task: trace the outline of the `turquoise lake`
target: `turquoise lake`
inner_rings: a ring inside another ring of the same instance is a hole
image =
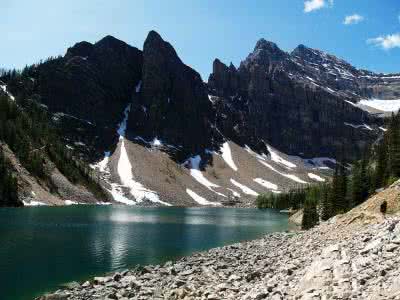
[[[73,281],[81,281],[97,275],[133,267],[138,264],[157,264],[199,251],[240,241],[254,239],[268,233],[288,230],[288,215],[275,210],[268,210],[225,208],[144,208],[120,206],[69,206],[62,207],[0,208],[0,290],[1,300],[22,300],[33,299],[40,294],[57,289],[61,284]]]

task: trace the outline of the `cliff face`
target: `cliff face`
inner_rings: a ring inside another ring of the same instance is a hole
[[[110,36],[108,36],[94,44],[83,42],[79,43],[69,49],[64,57],[46,62],[38,66],[37,71],[36,85],[40,100],[55,115],[55,119],[59,124],[67,138],[73,141],[77,141],[86,145],[86,149],[81,149],[90,153],[94,151],[103,152],[110,144],[114,143],[116,138],[115,129],[116,124],[121,118],[122,112],[131,98],[135,87],[140,80],[142,67],[142,52]]]
[[[400,78],[356,69],[348,63],[329,54],[300,45],[291,53],[284,52],[274,43],[261,39],[237,69],[234,65],[227,66],[216,58],[207,84],[203,83],[199,74],[181,61],[173,47],[152,30],[148,36],[141,51],[109,36],[94,44],[82,42],[68,49],[65,56],[40,64],[37,68],[33,85],[40,97],[40,101],[48,107],[68,140],[86,146],[79,149],[94,161],[105,151],[113,150],[117,142],[116,129],[126,107],[131,104],[127,127],[127,138],[138,143],[149,144],[153,141],[160,141],[169,145],[168,152],[176,161],[182,161],[192,154],[219,148],[224,139],[229,139],[242,146],[247,145],[258,151],[267,152],[265,143],[270,143],[286,153],[308,157],[323,156],[336,157],[346,153],[348,158],[357,158],[368,143],[377,138],[381,121],[358,108],[355,104],[362,98],[380,96],[391,100],[399,94]]]
[[[208,82],[210,94],[214,95],[215,105],[219,116],[227,116],[218,118],[218,125],[226,135],[240,144],[260,144],[261,139],[266,141],[287,153],[309,157],[322,156],[336,157],[344,154],[349,158],[357,158],[368,143],[377,138],[379,132],[373,124],[380,124],[380,120],[376,119],[353,104],[365,93],[365,89],[351,72],[359,72],[347,63],[325,53],[300,46],[290,54],[283,52],[274,43],[260,40],[251,54],[242,62],[237,71],[234,66],[227,67],[218,60],[214,61],[213,70]],[[336,75],[329,70],[336,69]]]
[[[156,32],[151,31],[144,44],[143,55],[142,81],[131,110],[128,126],[128,136],[134,138],[139,136],[145,140],[150,141],[157,139],[176,147],[175,156],[180,160],[191,154],[198,153],[207,148],[212,148],[213,142],[213,126],[215,119],[212,107],[207,95],[207,90],[199,74],[181,61],[172,46],[163,40]]]

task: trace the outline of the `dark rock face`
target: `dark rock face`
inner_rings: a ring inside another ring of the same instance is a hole
[[[157,138],[168,144],[172,144],[179,149],[176,158],[181,160],[191,154],[199,153],[206,148],[212,148],[213,142],[213,133],[214,115],[211,103],[208,98],[207,90],[199,74],[181,61],[172,46],[163,40],[156,32],[151,31],[144,44],[143,53],[143,64],[141,88],[133,104],[128,124],[128,136],[132,139],[138,136],[150,141]]]
[[[218,118],[218,126],[225,135],[240,144],[248,144],[259,150],[263,140],[290,154],[309,157],[322,156],[339,157],[344,153],[349,159],[358,157],[366,145],[377,137],[379,130],[369,130],[365,127],[356,128],[349,125],[380,124],[380,120],[375,118],[344,100],[354,100],[349,93],[361,92],[355,81],[345,78],[358,71],[345,62],[321,52],[300,46],[290,55],[282,51],[273,43],[260,39],[253,52],[241,64],[237,71],[232,67],[227,67],[217,60],[214,63],[214,70],[209,79],[209,88],[215,102]],[[341,79],[332,79],[326,70],[329,66],[336,67],[339,75],[344,74]],[[331,79],[335,82],[335,91],[330,86]],[[309,62],[313,60],[314,68]]]
[[[135,142],[147,144],[157,138],[169,146],[168,151],[176,161],[182,161],[190,155],[218,148],[224,138],[259,151],[267,152],[264,141],[289,154],[307,156],[341,156],[343,151],[350,158],[357,158],[368,143],[376,139],[380,130],[375,130],[382,121],[351,105],[362,98],[375,96],[390,99],[400,98],[400,75],[384,75],[356,69],[348,63],[332,55],[300,45],[290,54],[283,51],[274,43],[262,39],[258,41],[252,53],[236,68],[231,63],[229,67],[217,59],[213,62],[213,71],[206,85],[198,73],[183,63],[171,45],[153,31],[148,36],[141,51],[109,36],[94,44],[82,42],[68,49],[65,56],[38,65],[31,85],[43,104],[47,106],[66,138],[75,144],[86,145],[81,149],[92,160],[97,160],[104,150],[112,150],[117,141],[116,129],[123,116],[124,109],[131,104],[126,137]],[[370,130],[362,124],[369,124],[374,130]]]
[[[39,66],[37,82],[41,100],[53,113],[60,112],[65,113],[58,121],[69,139],[82,142],[90,148],[95,149],[101,152],[109,146],[116,137],[115,130],[116,125],[122,118],[121,113],[131,100],[132,94],[141,77],[142,63],[142,55],[141,51],[108,35],[94,45],[87,42],[82,42],[69,49],[64,57],[49,61]]]
[[[239,78],[236,67],[231,63],[229,67],[228,67],[219,60],[215,58],[213,65],[213,73],[209,76],[208,86],[214,91],[217,96],[231,95],[235,93],[239,88]]]

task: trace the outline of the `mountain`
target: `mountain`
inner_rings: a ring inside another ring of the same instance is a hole
[[[383,118],[358,104],[361,99],[376,97],[394,100],[399,94],[400,76],[378,74],[356,69],[344,61],[326,53],[300,45],[291,53],[284,52],[274,43],[261,39],[239,67],[227,66],[217,59],[213,62],[213,71],[206,84],[197,72],[182,62],[171,44],[163,40],[158,33],[151,30],[141,51],[109,35],[96,43],[81,42],[68,49],[64,56],[53,58],[26,68],[21,73],[1,75],[3,90],[14,96],[19,106],[24,107],[27,100],[35,102],[51,116],[51,125],[57,129],[66,147],[72,151],[74,157],[91,164],[100,183],[114,201],[127,204],[156,205],[209,205],[232,204],[242,206],[254,206],[254,197],[260,193],[271,192],[277,193],[309,183],[324,181],[329,175],[329,168],[336,158],[350,160],[359,158],[368,145],[375,141],[382,133]]]
[[[177,161],[185,159],[191,154],[213,148],[213,140],[216,136],[212,127],[215,122],[215,115],[211,104],[208,98],[207,91],[199,74],[194,70],[187,66],[180,60],[173,47],[162,39],[158,33],[151,31],[144,44],[143,53],[142,81],[136,97],[133,102],[128,124],[128,135],[134,138],[138,136],[145,140],[153,141],[156,137],[165,140],[168,144],[177,145],[180,150],[175,152]]]
[[[263,40],[258,41],[254,50],[236,69],[232,64],[228,67],[216,59],[208,82],[209,92],[215,103],[220,115],[225,115],[229,117],[219,119],[219,127],[228,134],[229,138],[244,143],[249,143],[249,136],[252,141],[263,140],[268,141],[284,152],[309,157],[321,156],[334,157],[344,156],[353,159],[359,157],[366,145],[376,139],[379,133],[374,126],[383,123],[377,117],[359,108],[356,104],[362,97],[395,96],[395,92],[400,86],[400,77],[378,88],[379,83],[384,81],[384,76],[373,75],[370,71],[371,80],[365,78],[367,71],[359,71],[346,62],[326,53],[300,45],[290,54],[280,50],[276,44]]]

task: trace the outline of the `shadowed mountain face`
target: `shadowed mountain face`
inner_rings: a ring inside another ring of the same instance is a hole
[[[209,90],[213,97],[218,116],[227,116],[218,118],[218,127],[231,139],[242,145],[246,143],[256,143],[262,139],[287,153],[309,157],[321,156],[336,157],[343,155],[349,158],[358,158],[366,145],[376,139],[379,132],[372,127],[362,125],[380,124],[380,120],[352,105],[370,91],[365,82],[365,71],[359,71],[347,63],[331,55],[301,45],[290,54],[283,52],[274,43],[260,40],[253,51],[240,65],[238,70],[232,64],[228,67],[218,60],[214,60],[213,71],[208,82]]]
[[[49,61],[38,66],[36,82],[38,92],[42,103],[47,106],[50,111],[55,114],[55,119],[63,130],[68,139],[85,144],[87,152],[92,154],[94,150],[101,153],[116,141],[115,126],[121,120],[122,112],[131,98],[135,87],[141,79],[142,61],[142,52],[136,48],[130,46],[110,36],[107,36],[95,44],[84,42],[79,43],[69,49],[64,57]]]
[[[199,74],[181,61],[171,45],[163,40],[156,32],[151,31],[144,44],[143,55],[142,82],[130,114],[128,125],[128,135],[134,138],[139,136],[145,140],[150,141],[157,139],[176,147],[175,155],[178,160],[187,158],[189,154],[199,153],[207,148],[212,149],[214,142],[214,138],[218,136],[213,128],[215,121],[215,115],[207,94],[207,90]]]
[[[97,160],[105,150],[113,150],[117,143],[117,128],[123,117],[124,110],[130,105],[127,124],[127,138],[134,142],[147,145],[155,141],[171,146],[164,149],[175,160],[181,162],[191,155],[202,153],[207,150],[218,150],[225,138],[242,146],[247,145],[258,151],[267,153],[265,142],[270,144],[289,154],[311,157],[320,156],[337,157],[343,153],[350,158],[358,157],[366,145],[377,138],[381,121],[351,104],[365,97],[381,96],[391,100],[399,94],[400,79],[395,76],[383,75],[356,69],[346,62],[331,55],[300,45],[290,54],[283,51],[274,43],[262,39],[258,41],[253,52],[236,68],[232,64],[228,67],[217,59],[214,61],[212,73],[207,84],[203,82],[199,74],[181,61],[173,47],[153,31],[148,34],[142,51],[112,37],[108,36],[96,43],[81,42],[68,49],[65,56],[47,61],[35,67],[30,85],[41,103],[47,106],[69,143],[73,144],[91,160]],[[12,92],[18,95],[18,88],[10,86]]]

